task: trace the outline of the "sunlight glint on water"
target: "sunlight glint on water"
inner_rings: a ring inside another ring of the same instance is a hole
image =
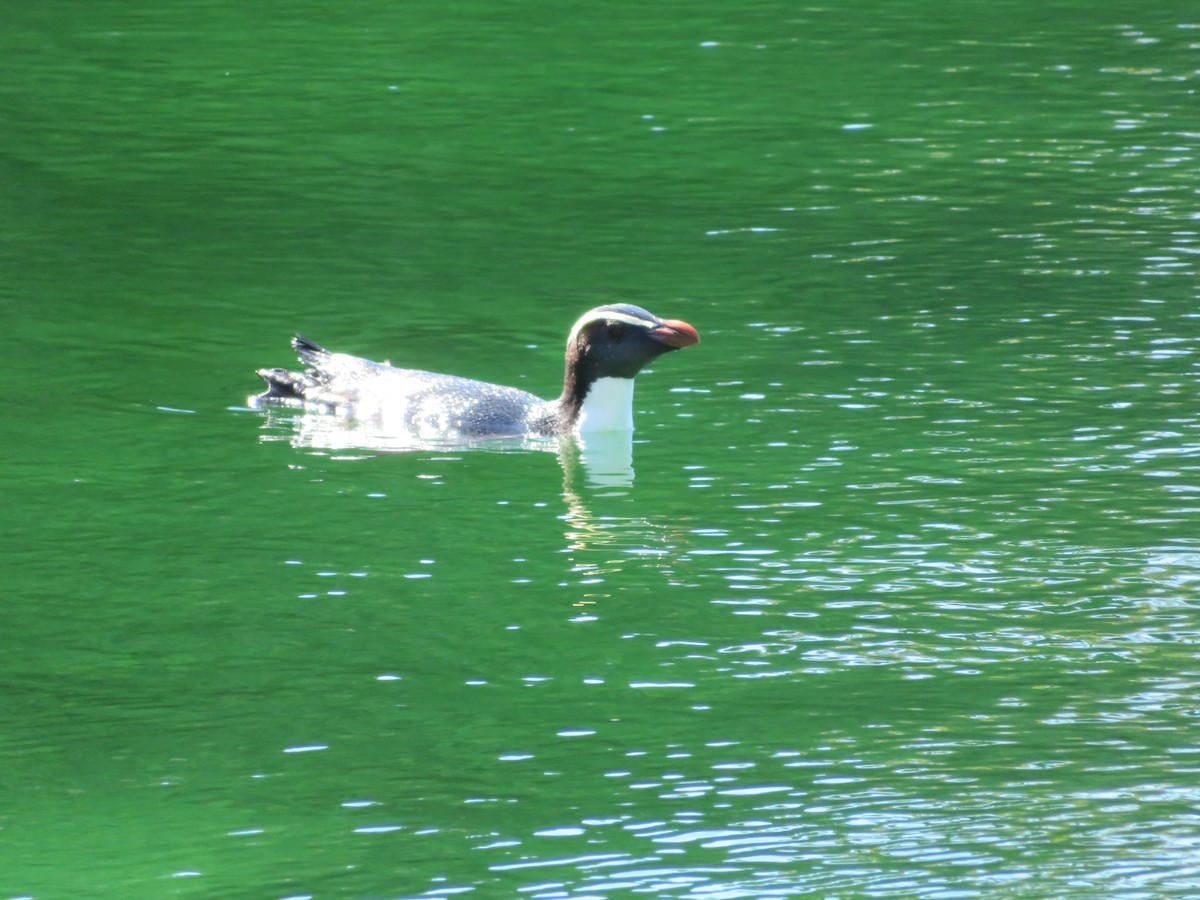
[[[291,5],[287,12],[218,3],[30,6],[10,15],[0,94],[10,114],[0,189],[10,225],[0,243],[7,342],[6,608],[3,889],[9,896],[515,897],[562,900],[642,894],[691,900],[784,897],[1189,897],[1197,890],[1198,492],[1194,75],[1198,17],[1178,5],[938,6],[612,8],[597,18],[563,6]],[[556,394],[565,333],[585,308],[631,301],[693,322],[705,343],[659,362],[638,378],[634,441],[615,456],[558,444],[400,453],[305,440],[304,424],[244,409],[258,367],[293,364],[287,341],[297,330],[349,353]]]

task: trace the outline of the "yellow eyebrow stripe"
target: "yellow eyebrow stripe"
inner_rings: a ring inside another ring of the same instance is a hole
[[[643,328],[649,328],[654,324],[642,318],[602,307],[598,307],[584,314],[575,324],[571,331],[567,340],[567,346],[570,347],[575,341],[580,331],[587,325],[593,321],[601,320],[620,321],[627,324]]]

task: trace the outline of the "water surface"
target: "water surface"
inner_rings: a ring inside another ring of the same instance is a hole
[[[741,6],[386,5],[40,4],[6,13],[0,107],[9,126],[0,160],[0,300],[6,331],[5,623],[1,894],[13,897],[720,897],[1185,897],[1197,893],[1197,536],[1195,97],[1200,21],[1186,4],[999,3],[948,8],[911,0],[846,9],[763,3]],[[585,308],[623,300],[696,325],[705,343],[662,359],[639,379],[629,465],[595,466],[570,446],[386,452],[300,440],[295,424],[245,409],[256,367],[288,364],[294,330],[343,351],[558,394],[565,332]]]

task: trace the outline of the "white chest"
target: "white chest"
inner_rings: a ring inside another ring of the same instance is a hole
[[[632,399],[635,379],[606,377],[596,380],[591,386],[583,402],[575,428],[579,433],[622,431],[633,431]]]

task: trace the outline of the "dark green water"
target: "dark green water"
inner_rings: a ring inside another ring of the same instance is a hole
[[[2,551],[5,652],[0,658],[0,897],[488,898],[1190,897],[1200,893],[1200,626],[1200,423],[1196,403],[1200,14],[1191,3],[614,4],[10,3],[0,18],[0,315],[5,326]],[[693,323],[704,343],[663,359],[639,379],[632,479],[601,479],[569,450],[384,453],[306,445],[290,425],[243,408],[258,366],[290,364],[287,338],[298,329],[336,349],[557,394],[565,332],[583,309],[619,299]]]

